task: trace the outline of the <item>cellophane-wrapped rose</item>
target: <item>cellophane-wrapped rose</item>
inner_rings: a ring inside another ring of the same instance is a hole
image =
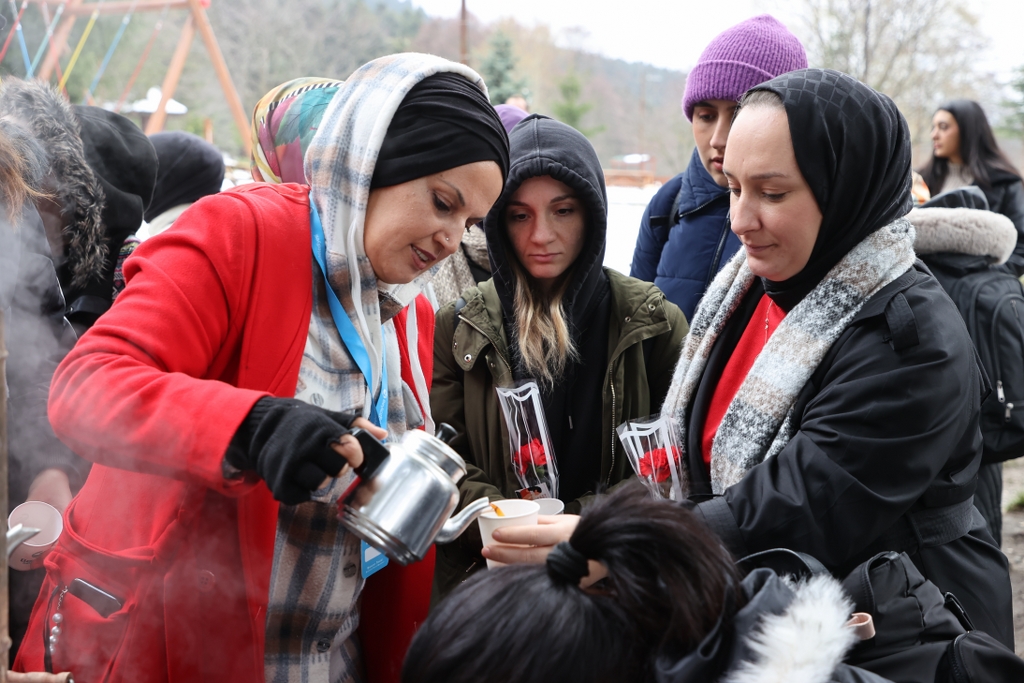
[[[679,501],[683,499],[681,451],[678,445],[675,421],[668,417],[653,415],[649,417],[626,421],[616,429],[630,463],[638,477],[655,497]]]
[[[539,389],[535,381],[527,381],[510,388],[496,388],[509,436],[509,443],[513,469],[522,488],[521,496],[531,498],[558,498],[558,475],[556,462],[551,445]]]

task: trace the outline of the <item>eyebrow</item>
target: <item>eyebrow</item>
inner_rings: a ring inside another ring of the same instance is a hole
[[[552,204],[570,199],[578,199],[576,195],[572,193],[561,195],[550,200],[549,204]],[[510,200],[506,206],[528,206],[528,204],[524,202],[516,200]]]
[[[466,202],[463,195],[459,189],[455,186],[442,178],[441,181],[442,182],[449,187],[456,193],[459,200],[461,206],[464,207],[466,206]]]
[[[790,176],[785,173],[777,171],[771,171],[753,175],[748,179],[756,181],[761,180],[765,180],[777,178],[787,178]],[[736,177],[729,171],[723,168],[722,174],[728,177]]]

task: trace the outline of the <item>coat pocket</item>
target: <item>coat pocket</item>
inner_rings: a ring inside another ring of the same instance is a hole
[[[71,671],[79,683],[97,683],[112,680],[116,662],[136,611],[136,595],[122,576],[112,574],[108,567],[102,570],[64,552],[56,552],[46,559],[50,577],[56,585],[52,588],[43,614],[41,633],[29,633],[25,638],[41,638],[48,665],[47,670],[55,672]]]

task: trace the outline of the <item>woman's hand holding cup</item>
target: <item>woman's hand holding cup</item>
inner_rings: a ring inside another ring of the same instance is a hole
[[[483,556],[488,560],[505,564],[526,563],[543,563],[556,544],[570,539],[580,519],[579,515],[566,515],[539,515],[535,526],[508,526],[495,529],[492,534],[495,544],[485,546],[482,551]],[[589,560],[589,575],[581,580],[581,587],[586,587],[607,576],[607,568],[597,561]]]

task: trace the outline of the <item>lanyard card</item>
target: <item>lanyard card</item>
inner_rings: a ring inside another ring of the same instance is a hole
[[[368,578],[375,573],[388,565],[389,561],[388,557],[372,546],[365,541],[361,541],[360,555],[361,573],[364,579]]]

